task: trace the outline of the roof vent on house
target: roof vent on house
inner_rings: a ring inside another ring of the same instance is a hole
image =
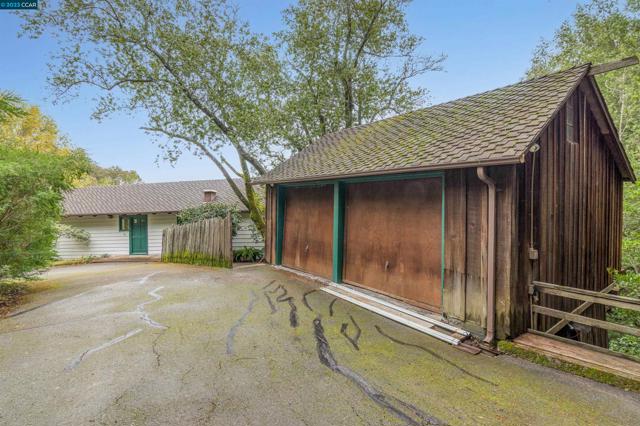
[[[204,203],[211,202],[215,201],[217,195],[217,191],[215,190],[204,190],[203,193],[203,201]]]

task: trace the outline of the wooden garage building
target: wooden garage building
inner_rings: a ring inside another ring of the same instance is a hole
[[[636,179],[594,78],[597,68],[587,64],[546,76],[324,136],[256,181],[267,186],[267,222],[266,257],[269,262],[375,291],[459,321],[468,330],[492,339],[518,336],[529,327],[528,284],[537,280],[599,291],[611,282],[607,269],[620,267],[623,182]],[[606,336],[595,332],[582,338],[601,345]],[[549,298],[547,305],[567,310],[566,301]],[[593,308],[590,316],[604,315]]]

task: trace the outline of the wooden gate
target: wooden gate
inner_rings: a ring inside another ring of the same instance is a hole
[[[333,185],[323,185],[321,186],[297,187],[287,188],[285,192],[283,246],[282,265],[327,278],[332,278],[332,241],[333,219]]]
[[[440,310],[442,299],[442,225],[443,217],[442,206],[443,190],[441,176],[407,180],[375,181],[348,184],[346,188],[343,278],[345,282],[360,286],[434,310]]]

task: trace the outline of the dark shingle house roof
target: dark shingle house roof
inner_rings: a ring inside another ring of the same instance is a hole
[[[241,212],[247,209],[240,202],[226,180],[209,180],[131,184],[115,186],[98,186],[76,189],[66,194],[64,201],[64,216],[112,214],[157,213],[166,212],[177,212],[185,208],[199,205],[203,203],[204,190],[213,190],[217,191],[215,202],[236,205]],[[244,184],[238,178],[237,183],[244,194]]]
[[[444,168],[517,163],[567,97],[587,74],[591,65],[585,64],[567,70],[408,113],[326,135],[253,182],[265,183],[325,179],[341,176],[351,176],[418,170],[431,170]]]

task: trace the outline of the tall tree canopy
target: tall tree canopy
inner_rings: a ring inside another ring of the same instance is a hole
[[[285,29],[276,35],[283,48],[288,90],[287,112],[291,120],[286,137],[293,150],[301,149],[316,138],[328,133],[377,120],[389,115],[414,110],[425,102],[427,93],[426,88],[413,88],[410,84],[411,79],[429,71],[440,70],[444,56],[429,56],[418,53],[424,39],[409,32],[405,16],[408,0],[302,0],[286,9],[283,14]]]
[[[640,0],[629,0],[622,2],[611,0],[592,0],[589,4],[578,6],[572,18],[562,24],[555,34],[553,40],[543,40],[536,49],[528,75],[532,77],[560,69],[587,62],[597,64],[616,60],[640,54]],[[618,130],[620,136],[636,172],[640,172],[640,81],[640,66],[634,66],[596,76],[598,84],[601,89]],[[627,185],[625,189],[623,259],[625,266],[640,270],[640,187],[637,183]]]
[[[423,100],[426,91],[410,88],[409,80],[423,72],[438,68],[441,59],[416,55],[421,39],[408,33],[405,18],[406,0],[384,0],[346,1],[306,0],[284,12],[286,29],[277,35],[281,44],[276,46],[263,36],[255,34],[238,17],[236,9],[222,0],[201,0],[197,2],[136,0],[61,1],[37,12],[24,14],[24,33],[36,37],[49,30],[60,42],[60,50],[53,60],[54,73],[50,79],[56,95],[62,97],[72,95],[78,87],[88,85],[100,89],[100,98],[93,116],[99,118],[118,110],[143,110],[149,119],[144,129],[157,136],[168,160],[174,161],[185,151],[210,159],[226,178],[240,200],[249,210],[256,227],[264,233],[263,207],[250,182],[252,175],[264,173],[269,166],[323,134],[413,108]],[[239,168],[235,168],[222,155],[222,147],[232,147],[238,155]],[[244,179],[244,193],[233,180],[234,174]]]
[[[263,38],[251,33],[247,26],[238,19],[236,11],[223,1],[205,0],[199,2],[134,0],[77,1],[73,0],[47,6],[37,13],[25,13],[24,31],[36,37],[48,28],[61,42],[60,51],[54,60],[54,73],[50,80],[57,96],[69,96],[78,86],[89,85],[100,89],[101,96],[94,115],[99,118],[118,110],[142,109],[148,115],[147,132],[168,137],[169,142],[162,144],[169,160],[174,160],[185,150],[212,160],[225,176],[241,201],[249,208],[253,220],[261,230],[264,226],[259,200],[250,183],[250,167],[260,174],[266,170],[261,160],[269,144],[279,109],[277,96],[279,69],[276,52]],[[219,152],[223,146],[232,146],[239,156],[240,171],[233,170]],[[245,178],[245,194],[231,179],[234,172]]]
[[[73,147],[65,136],[61,134],[55,122],[49,117],[41,112],[40,107],[27,105],[14,95],[12,99],[16,100],[12,110],[13,114],[7,116],[0,124],[0,143],[9,144],[16,148],[23,148],[27,150],[64,156],[72,155],[78,158],[82,157],[84,162],[87,166],[86,173],[76,178],[73,183],[73,187],[82,187],[92,185],[115,185],[140,182],[141,180],[136,171],[124,170],[117,166],[107,167],[102,167],[89,158],[85,151],[80,148]]]
[[[74,187],[79,188],[89,186],[105,186],[138,183],[142,181],[137,172],[133,170],[125,170],[117,166],[103,167],[91,160],[87,173],[79,179],[74,182]]]

